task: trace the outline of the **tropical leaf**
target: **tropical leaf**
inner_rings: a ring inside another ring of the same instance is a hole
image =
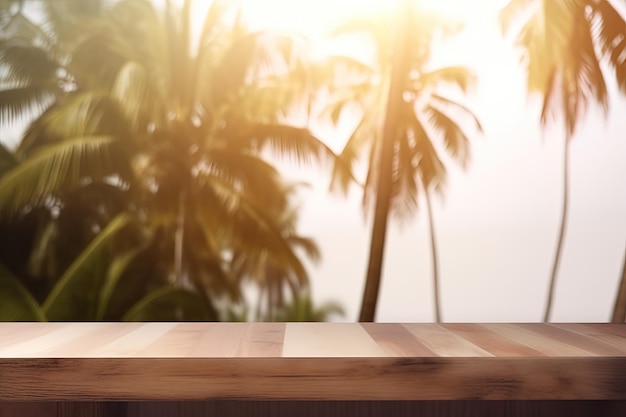
[[[284,208],[287,204],[287,197],[282,186],[282,178],[276,168],[255,154],[238,149],[224,148],[214,148],[207,152],[208,159],[204,161],[202,173],[206,170],[209,175],[214,175],[231,184],[234,188],[238,187],[260,206],[278,205]]]
[[[95,320],[99,321],[104,320],[111,299],[119,281],[130,264],[137,256],[141,252],[145,250],[146,246],[140,246],[140,247],[130,250],[119,255],[114,258],[107,270],[106,276],[99,292],[98,299],[98,306],[95,316]]]
[[[93,179],[112,174],[111,166],[114,165],[115,156],[111,148],[116,139],[109,136],[101,137],[83,137],[63,142],[43,148],[39,151],[3,176],[0,180],[0,212],[13,213],[25,204],[38,204],[51,195],[63,189],[69,189],[79,186],[82,180],[88,175]]]
[[[424,111],[435,131],[443,138],[443,142],[449,154],[464,168],[466,167],[470,156],[469,152],[470,148],[469,138],[457,123],[446,114],[439,109],[432,105],[427,105]]]
[[[61,141],[74,139],[79,137],[98,136],[115,136],[119,138],[127,137],[129,133],[129,126],[117,102],[104,92],[100,91],[87,90],[82,92],[77,92],[58,100],[31,123],[18,146],[16,153],[22,159],[36,152],[41,148]]]
[[[207,305],[206,300],[197,294],[187,290],[172,288],[161,288],[148,294],[136,303],[123,317],[122,321],[213,321],[217,320],[213,306]]]
[[[3,175],[3,174],[9,171],[17,165],[17,161],[13,153],[8,150],[1,142],[0,144],[0,179]]]
[[[479,119],[473,111],[466,106],[458,102],[445,97],[435,93],[431,95],[433,104],[436,104],[438,107],[459,113],[461,116],[470,118],[478,132],[479,133],[483,133],[484,131],[483,127]]]
[[[111,94],[120,104],[133,128],[140,131],[144,129],[149,122],[155,120],[162,120],[165,114],[163,104],[165,99],[164,92],[155,91],[146,71],[143,67],[135,62],[127,62],[119,71],[113,85]]]
[[[200,193],[204,206],[212,208],[210,217],[204,215],[203,220],[206,228],[220,231],[225,243],[252,256],[256,256],[260,253],[265,252],[278,264],[289,270],[302,281],[307,281],[307,273],[302,263],[284,237],[280,226],[269,217],[265,208],[257,206],[243,194],[234,189],[227,183],[218,178],[214,178],[200,189]]]
[[[620,13],[614,8],[610,2],[606,0],[591,3],[594,12],[592,19],[592,31],[593,37],[597,42],[603,55],[608,61],[615,73],[615,78],[621,91],[626,95],[626,22]]]
[[[270,150],[280,157],[284,157],[302,164],[309,165],[314,161],[320,162],[327,161],[333,162],[336,158],[335,153],[322,141],[310,133],[308,129],[276,124],[259,124],[250,125],[249,132],[249,139],[256,147],[260,151],[266,149]]]
[[[43,111],[47,108],[54,102],[55,92],[47,85],[34,84],[20,87],[8,88],[0,90],[0,124],[13,123],[27,117],[31,117]]]
[[[457,86],[462,92],[467,93],[469,88],[475,84],[477,78],[468,68],[456,66],[457,67],[449,67],[439,68],[428,72],[422,73],[415,79],[414,84],[415,91],[420,91],[424,88],[428,87],[432,88],[442,84],[449,84]]]
[[[501,26],[501,30],[503,34],[507,34],[511,29],[514,23],[520,20],[524,20],[520,16],[529,11],[533,5],[538,6],[540,1],[534,0],[509,0],[504,8],[502,8],[499,14],[499,18]]]
[[[289,236],[287,239],[288,244],[297,250],[302,250],[309,259],[316,263],[320,262],[321,258],[321,252],[317,244],[314,239],[306,237],[300,236]]]
[[[2,79],[5,82],[22,86],[33,84],[40,84],[48,81],[48,85],[53,85],[49,81],[54,81],[56,77],[56,73],[59,67],[55,60],[50,56],[50,52],[37,46],[20,44],[10,40],[6,41],[0,41],[0,68],[4,68]]]
[[[71,265],[59,280],[45,300],[42,307],[47,317],[52,321],[60,321],[93,320],[97,317],[99,294],[106,276],[111,257],[111,242],[116,235],[130,223],[130,217],[123,213],[111,221],[94,239]]]
[[[423,183],[427,189],[432,187],[436,190],[439,190],[446,177],[446,172],[445,167],[431,141],[430,136],[419,117],[415,114],[411,112],[411,128],[415,137],[415,150],[419,159],[418,164],[419,172],[422,178]]]
[[[46,321],[46,318],[38,304],[34,298],[24,286],[0,263],[0,321]]]

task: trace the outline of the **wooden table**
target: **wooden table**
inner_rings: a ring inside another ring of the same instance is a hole
[[[465,415],[516,415],[517,409],[560,411],[573,415],[605,415],[626,416],[626,324],[471,324],[243,323],[0,323],[0,417],[11,416],[102,415],[169,416],[183,409],[207,416],[210,409],[221,415],[230,406],[236,416],[252,404],[257,415],[280,415],[280,403],[288,409],[302,403],[314,415],[336,408],[336,416],[369,403],[367,416],[377,407],[384,416],[395,406],[394,415],[413,415],[417,410],[429,415],[453,415],[461,406]]]

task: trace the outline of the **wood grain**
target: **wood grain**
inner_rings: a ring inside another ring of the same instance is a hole
[[[626,400],[626,334],[624,324],[599,325],[587,324],[457,324],[257,323],[23,323],[0,323],[0,401],[217,400],[514,400]]]

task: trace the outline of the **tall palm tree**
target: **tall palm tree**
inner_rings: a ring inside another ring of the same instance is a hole
[[[0,212],[9,215],[22,207],[61,201],[65,194],[94,183],[108,183],[127,191],[132,197],[137,220],[150,223],[151,234],[167,241],[161,247],[170,249],[172,285],[183,287],[229,292],[222,269],[225,252],[236,250],[252,253],[268,250],[277,262],[296,267],[300,262],[274,220],[264,211],[269,202],[285,199],[279,172],[263,159],[265,150],[274,150],[302,161],[333,156],[331,151],[304,128],[281,124],[280,115],[287,111],[294,84],[282,82],[291,69],[287,64],[291,47],[288,38],[277,41],[266,33],[247,33],[239,18],[239,10],[227,1],[214,1],[208,13],[198,42],[193,42],[191,34],[191,1],[185,1],[180,8],[169,2],[161,12],[146,0],[120,0],[102,11],[104,15],[74,23],[80,29],[72,41],[54,47],[64,51],[64,74],[70,83],[56,100],[32,123],[18,149],[22,162],[0,180]],[[16,68],[23,63],[17,58],[10,68]]]
[[[352,169],[362,152],[368,152],[368,166],[363,198],[364,208],[368,209],[375,198],[374,221],[365,291],[359,321],[374,321],[382,267],[386,228],[390,213],[403,221],[415,213],[421,193],[425,195],[426,204],[430,207],[430,193],[442,192],[446,177],[446,167],[441,155],[442,151],[464,166],[469,156],[468,137],[461,126],[461,121],[466,118],[481,129],[477,119],[468,108],[438,93],[437,88],[444,83],[467,90],[473,78],[469,71],[459,66],[427,70],[430,42],[438,31],[448,33],[454,30],[450,23],[431,19],[406,3],[401,10],[401,22],[395,42],[387,29],[391,21],[365,19],[352,21],[343,29],[351,32],[362,31],[372,35],[378,58],[377,68],[372,68],[348,58],[335,59],[335,64],[347,68],[352,84],[337,87],[336,106],[331,113],[337,117],[344,106],[358,104],[362,110],[362,117],[343,150],[334,171],[334,185],[346,190],[352,179]],[[431,207],[428,211],[431,237],[436,320],[441,321],[438,268]],[[386,52],[394,48],[399,49],[391,60]],[[338,80],[343,85],[346,80]]]
[[[569,145],[579,123],[583,119],[590,104],[599,105],[607,114],[609,107],[609,96],[605,82],[606,72],[600,64],[606,63],[616,80],[621,93],[626,94],[626,21],[608,0],[511,0],[501,12],[501,20],[505,32],[515,25],[522,25],[517,34],[517,44],[524,49],[527,74],[527,87],[529,92],[541,94],[544,98],[540,121],[544,127],[558,116],[562,116],[566,132],[563,150],[562,173],[562,211],[555,257],[552,266],[546,307],[543,320],[547,323],[551,316],[555,287],[561,260],[568,216],[570,179]]]
[[[622,323],[626,322],[626,255],[624,258],[624,264],[622,268],[621,279],[620,279],[611,320],[611,322],[615,322]]]

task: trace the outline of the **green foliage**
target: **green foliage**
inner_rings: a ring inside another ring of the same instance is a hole
[[[241,283],[250,280],[260,287],[272,284],[297,290],[308,286],[308,275],[299,254],[320,257],[311,239],[297,235],[289,190],[276,169],[265,158],[268,152],[305,163],[335,160],[334,153],[306,128],[283,124],[286,113],[309,97],[300,93],[311,81],[292,38],[250,32],[243,26],[238,5],[228,1],[213,1],[207,15],[200,42],[195,45],[190,36],[191,2],[168,2],[163,9],[146,0],[92,1],[61,0],[42,4],[41,25],[46,29],[18,42],[8,41],[0,45],[0,63],[5,69],[0,90],[0,124],[27,116],[33,119],[17,149],[15,158],[0,152],[0,217],[16,222],[33,212],[41,213],[32,229],[28,269],[30,276],[22,277],[43,301],[43,310],[49,320],[130,320],[165,319],[213,320],[225,316],[213,302],[244,303]],[[273,308],[280,306],[282,301],[272,301]],[[268,270],[278,275],[272,282]]]
[[[5,267],[0,264],[0,321],[46,321],[45,315],[36,301],[25,287],[21,284],[19,280],[10,273]]]
[[[163,288],[154,291],[147,295],[136,303],[122,318],[123,321],[216,321],[217,317],[213,306],[195,292],[181,289],[171,288]]]
[[[129,223],[130,219],[125,215],[121,215],[115,219],[103,230],[97,236],[72,264],[59,280],[44,302],[42,308],[49,320],[62,321],[92,320],[96,318],[98,310],[102,311],[105,307],[99,306],[98,301],[102,286],[105,281],[110,260],[110,250],[111,241],[119,231]],[[115,275],[121,271],[113,271]],[[116,268],[120,266],[113,263]]]

